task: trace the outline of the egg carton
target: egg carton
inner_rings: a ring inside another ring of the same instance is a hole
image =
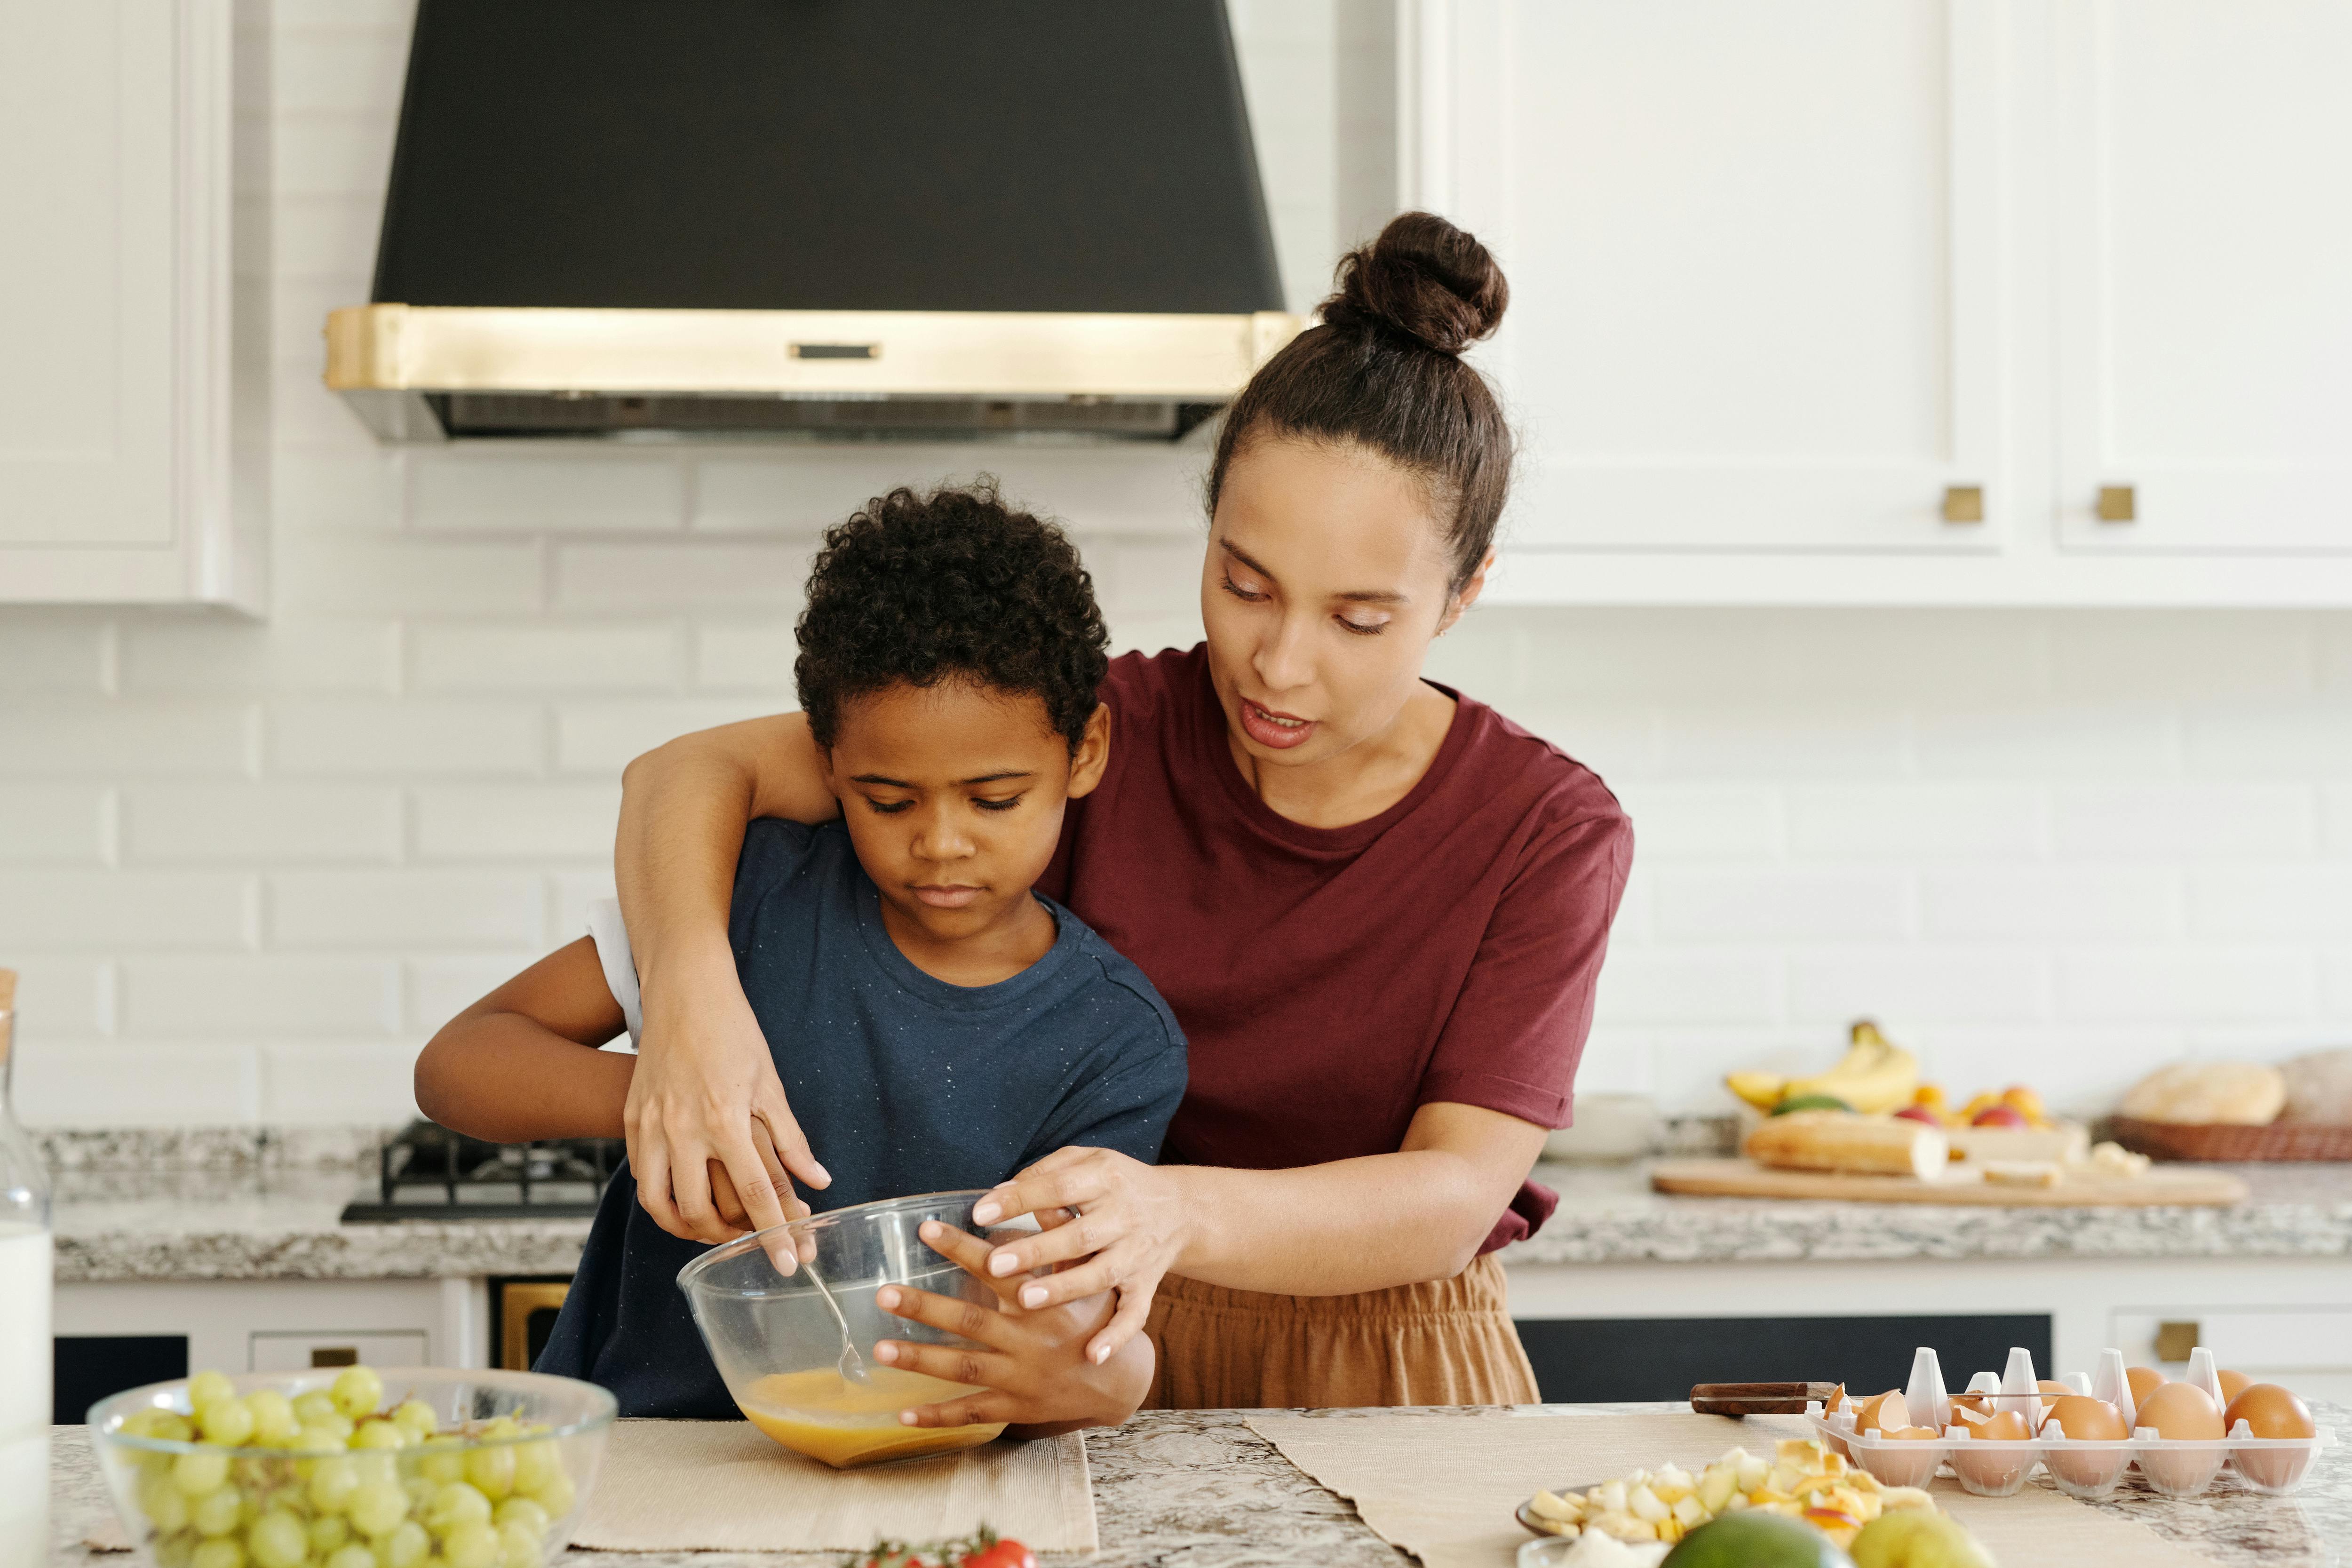
[[[1887,1486],[1925,1486],[1946,1464],[1963,1489],[1980,1496],[2010,1496],[2022,1489],[2037,1466],[2046,1468],[2054,1485],[2073,1497],[2095,1500],[2111,1494],[2135,1462],[2148,1487],[2167,1497],[2189,1498],[2205,1491],[2226,1465],[2249,1489],[2277,1496],[2300,1488],[2319,1452],[2336,1447],[2334,1431],[2322,1426],[2310,1437],[2255,1438],[2242,1416],[2222,1440],[2162,1438],[2154,1428],[2134,1426],[2129,1438],[2103,1441],[2038,1436],[2021,1440],[1981,1440],[1957,1424],[1945,1425],[1934,1439],[1897,1439],[1857,1431],[1852,1412],[1829,1413],[1816,1401],[1807,1405],[1807,1417],[1824,1445]],[[1966,1392],[1981,1395],[1995,1412],[2013,1408],[2033,1424],[2040,1416],[2042,1395],[2030,1351],[2013,1347],[2005,1373],[1979,1373]],[[2117,1405],[2128,1425],[2137,1413],[2119,1350],[2105,1351],[2096,1381],[2078,1373],[2063,1380],[2074,1391]],[[1904,1398],[1910,1411],[1948,1415],[1949,1404],[1936,1351],[1920,1347]],[[2218,1370],[2210,1349],[2193,1352],[2188,1380],[2222,1406]]]

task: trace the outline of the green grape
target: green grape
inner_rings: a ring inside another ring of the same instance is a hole
[[[440,1555],[453,1568],[497,1568],[501,1554],[501,1543],[496,1528],[486,1521],[470,1521],[457,1525],[440,1537]]]
[[[398,1526],[392,1533],[377,1543],[374,1555],[378,1568],[415,1568],[425,1562],[431,1551],[431,1540],[423,1525],[413,1519]]]
[[[190,1568],[245,1568],[246,1555],[241,1546],[235,1541],[223,1538],[205,1541],[195,1547],[189,1560]]]
[[[324,1390],[313,1390],[296,1396],[291,1402],[293,1411],[299,1422],[305,1426],[321,1425],[328,1419],[341,1415],[331,1394]]]
[[[159,1441],[187,1442],[194,1440],[194,1426],[188,1419],[173,1413],[161,1413],[153,1424],[151,1436]]]
[[[399,1459],[394,1452],[353,1450],[349,1458],[356,1477],[362,1484],[380,1483],[397,1484],[400,1479]]]
[[[335,1407],[354,1422],[375,1412],[383,1398],[384,1391],[381,1376],[366,1365],[352,1365],[340,1373],[331,1385],[331,1397]]]
[[[499,1526],[502,1568],[536,1568],[543,1555],[541,1536],[523,1523]]]
[[[142,1510],[161,1532],[169,1533],[185,1528],[189,1521],[190,1509],[187,1494],[180,1490],[169,1476],[153,1476],[142,1482],[139,1490]]]
[[[189,1568],[196,1540],[190,1534],[174,1534],[154,1542],[152,1550],[158,1568]]]
[[[388,1534],[408,1517],[411,1499],[396,1481],[376,1481],[363,1484],[352,1493],[345,1510],[354,1529],[372,1539]]]
[[[411,1398],[400,1405],[394,1413],[392,1418],[409,1434],[413,1442],[421,1442],[437,1434],[439,1424],[437,1415],[433,1407],[422,1399]]]
[[[464,1480],[465,1449],[456,1439],[439,1439],[428,1444],[418,1466],[419,1473],[439,1485]]]
[[[472,1448],[467,1453],[465,1463],[466,1479],[493,1502],[505,1499],[513,1492],[517,1472],[517,1458],[514,1446],[501,1445]]]
[[[568,1474],[558,1468],[542,1481],[541,1485],[530,1494],[554,1518],[567,1517],[575,1504],[575,1489]]]
[[[254,1521],[247,1532],[246,1546],[257,1568],[300,1568],[309,1556],[309,1537],[301,1521],[290,1512],[274,1508]]]
[[[314,1455],[341,1452],[345,1446],[344,1436],[332,1427],[320,1426],[306,1426],[299,1430],[294,1445],[299,1451]]]
[[[428,1510],[439,1485],[430,1479],[421,1475],[409,1475],[403,1480],[404,1489],[410,1500],[410,1510],[414,1513],[421,1513]]]
[[[553,1441],[522,1443],[515,1447],[516,1464],[514,1490],[528,1495],[536,1495],[551,1479],[563,1475],[560,1452]]]
[[[351,1542],[352,1531],[349,1521],[341,1515],[329,1514],[315,1519],[310,1526],[309,1534],[311,1549],[323,1557],[330,1555]]]
[[[247,1396],[244,1401],[254,1418],[253,1441],[262,1447],[282,1447],[291,1445],[300,1430],[300,1424],[294,1414],[292,1403],[281,1391],[265,1388]]]
[[[236,1397],[236,1389],[230,1378],[216,1371],[205,1371],[195,1374],[188,1383],[187,1393],[192,1409],[198,1410],[215,1401]]]
[[[410,1439],[406,1430],[390,1419],[371,1417],[359,1425],[350,1439],[350,1447],[356,1449],[376,1449],[395,1450],[409,1445]]]
[[[463,1482],[452,1482],[440,1487],[425,1514],[425,1523],[436,1535],[444,1535],[460,1523],[474,1522],[487,1523],[492,1516],[492,1507],[488,1499],[474,1487]]]
[[[308,1489],[310,1501],[320,1512],[341,1512],[361,1482],[356,1468],[346,1458],[326,1458],[314,1461]]]
[[[499,1504],[494,1512],[494,1521],[503,1529],[509,1524],[520,1523],[530,1528],[534,1534],[543,1536],[551,1523],[548,1510],[540,1503],[530,1498],[517,1496]]]
[[[245,1400],[232,1396],[215,1400],[200,1407],[197,1414],[197,1424],[205,1441],[230,1447],[243,1447],[252,1437],[256,1426],[255,1415]]]
[[[234,1487],[224,1485],[219,1489],[196,1500],[191,1509],[191,1521],[199,1534],[209,1538],[227,1535],[244,1522],[242,1494]]]
[[[118,1429],[121,1435],[136,1437],[151,1437],[154,1436],[154,1425],[166,1413],[152,1407],[133,1411],[123,1419]]]
[[[522,1435],[522,1428],[512,1415],[499,1415],[485,1424],[478,1435],[482,1438],[488,1440],[509,1439]]]
[[[316,1424],[320,1428],[335,1434],[337,1446],[345,1446],[355,1432],[355,1424],[337,1412],[329,1414]]]
[[[367,1546],[354,1542],[342,1546],[326,1556],[321,1568],[379,1568],[376,1553]]]
[[[230,1466],[230,1457],[223,1451],[208,1449],[181,1454],[173,1460],[173,1481],[179,1490],[193,1499],[218,1490],[226,1483]]]

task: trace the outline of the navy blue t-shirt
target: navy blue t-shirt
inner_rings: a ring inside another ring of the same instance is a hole
[[[1087,1144],[1152,1162],[1186,1083],[1185,1044],[1174,1016],[1139,971],[1067,910],[1040,896],[1059,928],[1053,949],[1023,973],[989,986],[961,987],[926,974],[899,951],[883,924],[879,894],[856,858],[845,828],[763,819],[750,824],[738,864],[730,925],[738,972],[796,1119],[834,1183],[801,1194],[819,1212],[908,1194],[991,1187],[1058,1147]],[[604,1193],[578,1272],[536,1370],[585,1379],[612,1390],[625,1416],[733,1417],[739,1415],[702,1343],[675,1275],[706,1247],[665,1233],[640,1206],[625,1163]]]

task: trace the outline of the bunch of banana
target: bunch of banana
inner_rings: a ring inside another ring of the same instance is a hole
[[[1804,1099],[1832,1100],[1864,1114],[1886,1114],[1911,1103],[1919,1082],[1919,1065],[1915,1056],[1886,1040],[1873,1022],[1864,1019],[1852,1025],[1850,1050],[1830,1071],[1811,1077],[1792,1079],[1763,1072],[1731,1073],[1726,1085],[1744,1101],[1768,1113]]]

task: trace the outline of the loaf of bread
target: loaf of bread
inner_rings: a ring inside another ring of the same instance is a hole
[[[2122,1116],[2147,1121],[2189,1124],[2265,1125],[2277,1119],[2285,1102],[2285,1080],[2277,1068],[2253,1063],[2183,1063],[2166,1067],[2145,1078],[2126,1094],[2120,1108]]]
[[[1932,1181],[1946,1173],[1949,1143],[1942,1131],[1908,1119],[1865,1117],[1836,1110],[1794,1111],[1769,1118],[1749,1134],[1743,1148],[1748,1156],[1763,1165],[1797,1169],[1914,1176]]]
[[[2285,1086],[2285,1103],[2280,1121],[2293,1123],[2352,1125],[2352,1047],[2306,1054],[2285,1062],[2281,1068]]]

